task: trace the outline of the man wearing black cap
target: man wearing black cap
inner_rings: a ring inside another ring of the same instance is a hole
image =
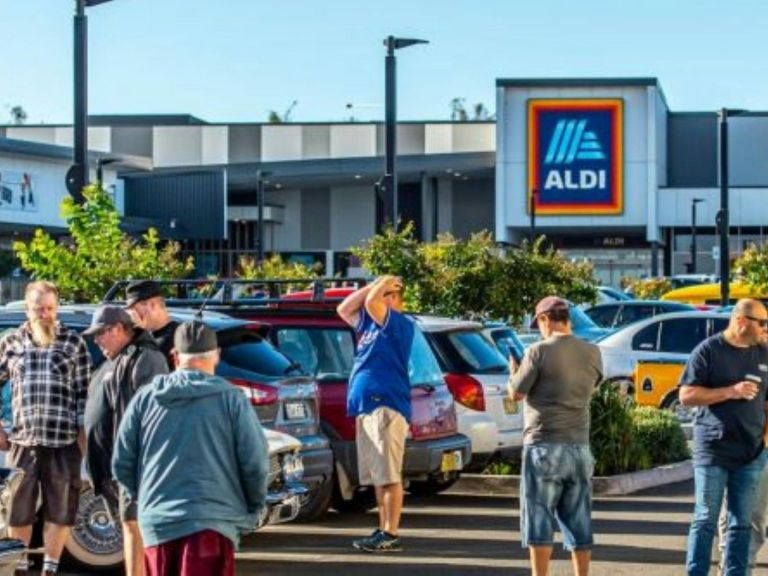
[[[199,320],[180,324],[175,334],[174,345],[178,368],[171,374],[159,377],[139,391],[127,410],[119,431],[112,464],[114,476],[130,498],[138,497],[140,526],[145,546],[144,567],[147,576],[172,574],[180,576],[207,575],[234,576],[234,551],[240,532],[253,530],[265,501],[269,466],[266,439],[257,417],[243,394],[229,382],[213,374],[220,355],[215,332]]]
[[[589,405],[592,392],[602,377],[602,364],[599,348],[572,335],[569,306],[566,300],[550,295],[538,303],[535,313],[542,340],[528,348],[519,368],[511,356],[509,390],[515,401],[525,401],[524,416],[525,421],[521,497],[521,529],[523,546],[528,547],[534,576],[547,575],[553,544],[553,526],[559,522],[566,550],[571,550],[574,569],[578,576],[587,576],[593,543],[591,523],[591,481],[594,463],[589,447]]]
[[[172,320],[166,306],[160,285],[152,280],[141,280],[130,283],[126,289],[126,308],[130,314],[135,324],[152,335],[161,350],[166,357],[169,369],[174,370],[174,360],[172,354],[174,334],[179,322]]]
[[[92,337],[107,359],[98,369],[91,380],[86,407],[85,423],[87,447],[86,458],[95,493],[104,497],[112,511],[118,509],[123,528],[123,540],[127,576],[141,576],[143,572],[143,546],[137,522],[137,503],[126,498],[124,494],[116,495],[111,472],[111,462],[114,440],[128,404],[140,387],[152,381],[155,376],[168,373],[167,361],[150,334],[135,327],[128,312],[119,306],[105,305],[96,309],[89,328],[82,333],[87,337]]]

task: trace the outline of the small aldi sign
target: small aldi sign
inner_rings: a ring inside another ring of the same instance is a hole
[[[623,213],[623,101],[619,99],[533,99],[528,101],[528,193],[533,192],[537,215],[617,215]],[[529,212],[531,207],[529,198],[526,205]]]

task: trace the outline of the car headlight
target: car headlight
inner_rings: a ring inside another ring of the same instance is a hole
[[[282,458],[282,463],[281,465],[283,481],[286,483],[293,483],[298,482],[302,479],[304,471],[303,463],[301,455],[297,453],[287,453]]]

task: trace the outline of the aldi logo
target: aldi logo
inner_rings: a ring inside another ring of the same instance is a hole
[[[623,208],[623,101],[619,99],[595,99],[573,100],[535,99],[528,102],[528,190],[537,190],[535,211],[539,214],[564,215],[609,215],[622,214]]]

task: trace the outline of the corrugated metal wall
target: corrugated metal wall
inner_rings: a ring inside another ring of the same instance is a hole
[[[191,240],[220,239],[226,238],[226,175],[224,170],[212,170],[178,174],[143,176],[125,179],[125,216],[131,217],[151,219],[162,237]]]

